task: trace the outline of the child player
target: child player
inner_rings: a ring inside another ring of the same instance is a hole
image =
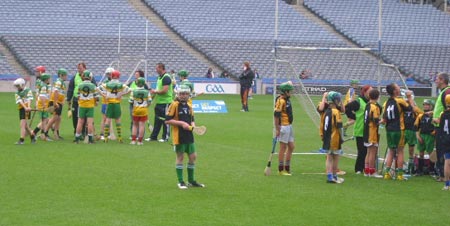
[[[33,99],[33,94],[31,90],[27,88],[25,88],[25,80],[22,78],[17,78],[13,83],[17,91],[15,94],[15,99],[18,106],[20,123],[20,137],[19,141],[14,144],[19,145],[25,144],[24,143],[24,139],[28,132],[29,136],[30,134],[31,142],[34,143],[35,141],[33,133],[29,127],[27,123],[27,119],[29,119],[31,108],[31,102]]]
[[[111,119],[115,120],[117,132],[118,137],[117,138],[118,142],[122,143],[123,141],[121,133],[121,100],[123,95],[129,93],[130,89],[126,85],[119,81],[120,76],[120,72],[118,70],[114,70],[111,74],[111,81],[102,85],[102,90],[105,90],[104,94],[101,94],[106,98],[107,104],[106,117],[104,133],[104,142],[108,142],[110,131],[110,127]]]
[[[51,92],[50,79],[50,75],[45,73],[40,75],[40,86],[38,90],[37,91],[37,110],[39,110],[40,115],[39,115],[41,120],[40,122],[34,130],[33,132],[36,136],[41,129],[41,139],[45,141],[51,141],[51,140],[48,136],[47,130],[47,125],[49,118],[48,105],[49,107],[49,100]]]
[[[105,123],[107,118],[106,115],[107,107],[107,103],[106,98],[102,96],[102,104],[101,109],[102,117],[100,131],[100,139],[103,140],[104,140],[104,133]],[[110,67],[108,67],[105,72],[106,79],[99,85],[100,90],[101,89],[106,86],[103,84],[109,83],[107,82],[111,81],[111,75],[114,70],[114,68]],[[112,127],[110,122],[110,135],[111,137],[114,133],[112,130],[113,127]]]
[[[415,106],[410,109],[412,110],[405,110],[404,113],[405,136],[405,145],[408,144],[408,149],[409,157],[407,173],[412,174],[415,169],[414,168],[414,159],[415,145],[417,144],[417,140],[415,123],[416,119],[419,114],[423,113],[421,109],[415,105]]]
[[[190,94],[190,89],[186,86],[178,86],[177,98],[170,104],[166,117],[166,123],[172,126],[173,135],[173,143],[176,154],[176,172],[178,180],[178,185],[179,189],[187,189],[188,186],[195,187],[205,187],[205,185],[197,182],[194,177],[194,173],[196,158],[197,157],[194,142],[193,132],[192,131],[195,126],[194,113],[191,105],[187,104]],[[183,165],[184,153],[187,153],[189,159],[187,167],[188,177],[188,185],[186,185],[183,179]]]
[[[48,134],[49,129],[53,128],[54,130],[54,139],[57,140],[62,139],[59,132],[61,117],[62,110],[66,95],[67,90],[65,82],[67,79],[67,70],[62,68],[58,70],[58,77],[56,81],[54,82],[53,87],[50,98],[49,106],[53,106],[54,108],[54,113],[53,117],[49,120],[46,130]]]
[[[321,114],[320,135],[322,139],[323,143],[322,149],[327,153],[326,163],[327,177],[327,183],[343,183],[344,179],[337,176],[339,157],[342,154],[341,145],[343,143],[343,139],[342,122],[340,110],[342,105],[341,100],[341,94],[337,92],[331,91],[327,94],[328,107]]]
[[[180,80],[179,85],[185,85],[189,87],[190,89],[191,95],[189,100],[188,103],[192,105],[192,98],[194,98],[203,94],[203,92],[200,93],[196,93],[194,90],[194,84],[190,81],[188,79],[189,72],[186,70],[180,70],[178,73],[179,78],[180,76]]]
[[[365,176],[374,177],[380,177],[376,173],[376,159],[379,143],[379,133],[378,128],[380,119],[381,111],[381,107],[377,102],[379,98],[380,92],[376,89],[372,89],[369,93],[369,102],[366,106],[364,114],[364,132],[363,134],[364,144],[367,148],[367,154],[365,160],[365,167],[364,172]]]
[[[418,160],[418,168],[416,172],[416,176],[422,176],[424,173],[424,156],[425,150],[429,155],[433,151],[435,144],[435,134],[433,120],[433,115],[434,101],[430,99],[424,99],[423,105],[423,109],[424,113],[421,114],[416,118],[415,125],[417,129],[416,134],[418,142],[419,159]],[[435,168],[430,166],[430,170]],[[429,172],[429,169],[426,171]]]
[[[384,179],[392,179],[392,175],[389,173],[394,164],[394,166],[396,177],[397,180],[404,180],[403,174],[404,144],[404,132],[405,128],[404,121],[404,111],[411,111],[415,104],[413,100],[411,91],[407,91],[406,94],[407,101],[400,97],[400,88],[396,83],[392,83],[386,86],[386,91],[389,96],[388,100],[384,103],[383,110],[383,117],[381,123],[385,125],[388,148],[388,152],[385,160]]]
[[[279,172],[279,175],[287,176],[291,176],[290,163],[293,151],[295,147],[294,140],[294,134],[292,125],[293,119],[293,115],[292,106],[290,101],[291,91],[293,90],[293,86],[292,82],[288,81],[289,82],[282,83],[279,87],[281,94],[277,97],[275,102],[274,117],[274,124],[276,132],[276,136],[280,144],[279,156],[279,164],[278,168]]]
[[[443,149],[445,161],[444,166],[444,178],[445,184],[442,190],[446,190],[446,191],[450,190],[450,127],[449,129],[450,121],[450,95],[447,95],[445,98],[446,109],[441,115],[439,119],[439,130],[440,130],[438,134],[442,135],[437,139],[441,139],[442,149]]]
[[[82,77],[83,81],[78,87],[78,101],[79,105],[78,114],[78,120],[76,129],[75,138],[74,142],[78,144],[81,139],[81,134],[86,121],[88,132],[88,140],[89,144],[93,144],[93,135],[94,127],[93,129],[94,115],[94,108],[97,103],[97,88],[91,81],[92,75],[90,71],[84,70]]]
[[[130,97],[130,101],[132,101],[132,107],[133,105],[132,112],[132,139],[131,143],[132,145],[136,144],[136,138],[137,140],[137,145],[143,145],[143,139],[145,128],[145,124],[148,119],[148,108],[150,99],[149,92],[145,87],[145,78],[141,77],[136,80],[137,88],[132,91]]]

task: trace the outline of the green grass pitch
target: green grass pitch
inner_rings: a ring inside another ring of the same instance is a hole
[[[123,119],[125,143],[73,144],[71,121],[64,115],[61,134],[66,140],[54,142],[41,142],[31,145],[27,137],[25,145],[19,146],[14,145],[19,136],[18,114],[12,93],[0,93],[0,101],[5,104],[0,109],[1,120],[0,133],[0,225],[205,225],[447,225],[449,213],[450,193],[441,191],[443,184],[436,182],[429,176],[413,178],[408,181],[386,181],[353,174],[354,158],[341,158],[340,169],[347,171],[344,184],[325,184],[326,175],[315,174],[325,172],[325,157],[321,155],[294,155],[292,162],[293,177],[277,176],[277,156],[273,159],[272,176],[264,176],[263,172],[271,149],[272,129],[272,96],[255,96],[249,103],[250,113],[240,112],[240,99],[238,95],[203,95],[201,99],[221,99],[227,103],[229,114],[196,114],[197,125],[205,125],[209,128],[205,135],[196,137],[198,156],[196,175],[198,181],[206,184],[207,188],[180,190],[176,187],[175,156],[171,144],[146,142],[144,146],[132,146],[128,144],[129,124],[127,104],[123,104],[124,115]],[[317,130],[303,111],[298,101],[294,101],[294,123],[296,136],[296,152],[310,152],[318,149],[321,145]],[[346,153],[355,153],[355,141],[344,143]],[[96,124],[98,128],[100,108],[96,108]],[[383,135],[381,142],[386,143]],[[384,148],[380,153],[384,156]]]

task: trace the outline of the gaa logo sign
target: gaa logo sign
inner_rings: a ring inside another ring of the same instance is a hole
[[[208,84],[206,87],[206,92],[211,93],[223,93],[225,92],[224,88],[220,85],[216,84]]]

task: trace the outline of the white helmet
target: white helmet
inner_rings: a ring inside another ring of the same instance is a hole
[[[25,81],[23,78],[19,78],[17,79],[13,82],[14,86],[18,86],[22,88],[24,87],[26,82]]]
[[[114,68],[110,67],[108,67],[105,72],[105,74],[111,74],[114,70]]]
[[[177,90],[177,97],[180,101],[184,101],[183,102],[188,100],[190,96],[191,91],[189,87],[185,85],[179,85],[181,86],[177,87],[176,92]],[[187,95],[181,95],[183,94],[189,94]]]

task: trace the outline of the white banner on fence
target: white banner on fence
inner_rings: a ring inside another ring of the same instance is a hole
[[[194,91],[198,93],[203,92],[206,94],[238,94],[239,92],[238,93],[239,84],[233,83],[194,83]]]

